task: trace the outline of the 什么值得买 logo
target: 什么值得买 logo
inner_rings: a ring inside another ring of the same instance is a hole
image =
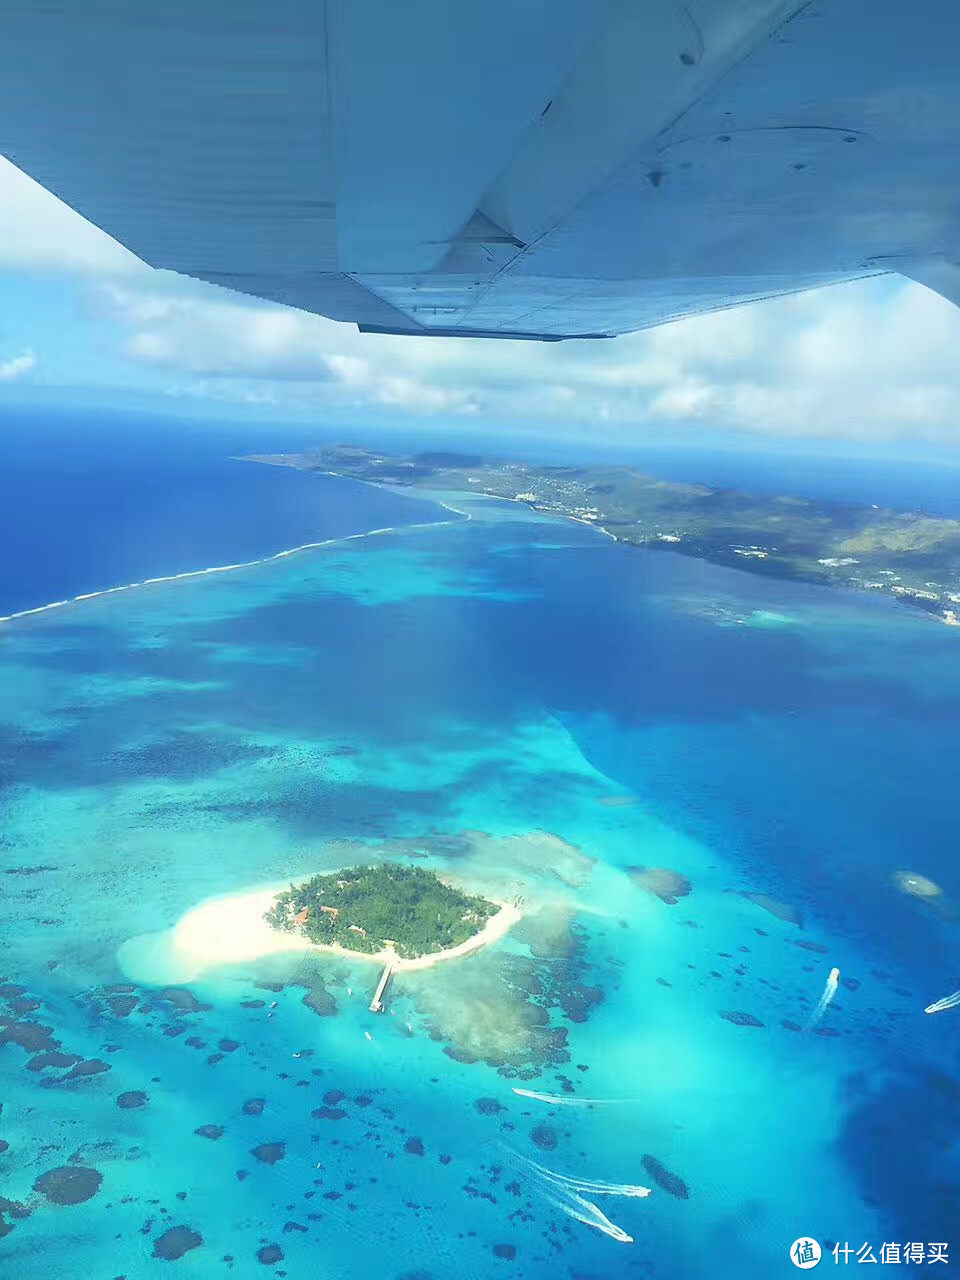
[[[790,1246],[790,1257],[795,1266],[802,1269],[809,1269],[817,1266],[821,1259],[821,1247],[816,1241],[809,1237],[800,1237]]]

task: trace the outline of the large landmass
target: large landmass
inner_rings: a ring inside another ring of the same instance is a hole
[[[536,510],[571,518],[598,529],[621,542],[664,549],[761,574],[886,594],[957,625],[960,602],[960,519],[786,495],[759,495],[659,479],[625,465],[550,466],[446,452],[389,455],[353,446],[331,445],[298,454],[258,456],[253,460],[340,475],[367,482],[451,492],[464,491],[524,502]]]
[[[457,947],[477,935],[499,910],[498,905],[479,896],[465,894],[423,868],[385,865],[347,869],[314,877],[279,894],[264,919],[275,928],[300,934],[315,944],[338,945],[349,950],[376,954],[388,948],[408,960]]]

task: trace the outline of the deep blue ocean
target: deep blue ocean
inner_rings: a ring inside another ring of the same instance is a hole
[[[956,850],[958,632],[905,607],[619,546],[587,529],[472,495],[409,495],[234,460],[239,453],[290,451],[341,432],[36,414],[0,417],[0,616],[127,585],[131,588],[0,623],[0,1274],[35,1277],[268,1274],[378,1280],[651,1278],[761,1280],[793,1274],[793,1242],[817,1241],[827,1268],[871,1261],[917,1275],[960,1244],[960,1007],[927,1016],[924,1007],[960,988],[960,870]],[[241,936],[213,927],[237,896],[370,858],[429,866],[501,901],[523,897],[523,920],[477,955],[395,978],[384,1016],[367,1010],[377,970],[362,962],[296,952],[257,957]],[[805,453],[635,450],[623,457],[671,477],[960,513],[953,477],[939,461],[843,463]],[[514,441],[515,451],[573,461],[574,448]],[[144,580],[241,563],[247,567],[139,586]]]
[[[237,460],[247,453],[292,450],[316,441],[316,433],[259,431],[247,427],[160,420],[139,415],[44,415],[35,411],[0,416],[0,544],[7,550],[0,562],[0,613],[7,614],[38,605],[147,578],[254,559],[307,542],[362,531],[372,518],[388,525],[393,516],[410,509],[381,491],[372,491],[361,513],[352,486],[329,483],[319,504],[312,477]]]

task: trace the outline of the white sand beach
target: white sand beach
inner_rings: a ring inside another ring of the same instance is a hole
[[[498,902],[499,910],[477,934],[457,946],[411,959],[399,957],[390,947],[375,953],[352,951],[335,944],[315,944],[300,936],[272,928],[263,918],[277,894],[289,887],[285,882],[209,899],[188,911],[171,930],[131,939],[119,949],[118,960],[124,973],[132,979],[147,982],[188,982],[209,970],[231,964],[249,963],[272,955],[322,953],[382,965],[390,961],[397,972],[419,970],[471,954],[502,938],[522,918],[522,911],[513,904]]]

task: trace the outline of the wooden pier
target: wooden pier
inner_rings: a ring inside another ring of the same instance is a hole
[[[371,1013],[383,1013],[385,1008],[384,998],[392,973],[392,965],[389,961],[385,966],[369,1007]]]

